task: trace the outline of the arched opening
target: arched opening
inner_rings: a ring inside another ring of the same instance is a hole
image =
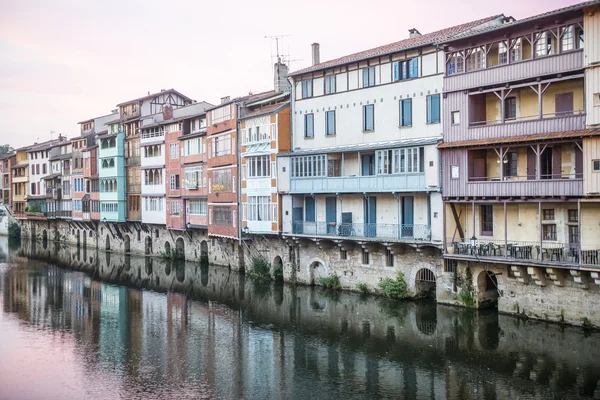
[[[87,246],[87,235],[85,231],[84,231],[82,235],[83,243],[84,251]]]
[[[185,248],[184,239],[180,237],[176,241],[176,258],[181,260],[185,259]]]
[[[80,235],[80,231],[78,228],[76,235],[76,239],[77,247],[80,247],[80,243],[81,239]]]
[[[498,300],[498,283],[496,274],[493,271],[484,270],[479,273],[477,280],[478,300],[478,307],[481,308],[493,307],[497,306]]]
[[[209,282],[209,269],[208,262],[204,263],[201,263],[200,271],[201,277],[201,283],[203,287],[207,287],[207,286]]]
[[[185,278],[185,263],[181,262],[177,263],[175,263],[176,274],[176,278],[179,283],[184,282]]]
[[[110,251],[110,239],[108,233],[106,236],[105,245],[105,249],[106,251]]]
[[[417,273],[415,283],[415,288],[416,296],[420,298],[429,298],[436,299],[436,278],[434,272],[426,268],[421,268]]]
[[[44,229],[42,233],[42,236],[43,248],[46,249],[48,245],[48,235],[46,230]]]
[[[319,261],[314,261],[310,266],[310,284],[313,285],[318,281],[319,277],[324,277],[328,275],[328,273],[327,269],[325,265]]]
[[[171,255],[171,246],[169,242],[167,241],[166,240],[164,247],[166,256],[170,257]]]
[[[207,241],[202,241],[200,247],[201,251],[201,255],[200,260],[201,264],[203,264],[207,265],[208,263],[208,245]]]
[[[152,240],[150,236],[147,236],[145,240],[145,254],[148,255],[152,253]]]
[[[146,257],[145,260],[145,271],[147,276],[148,276],[152,275],[153,271],[153,259],[150,257]]]
[[[273,269],[272,274],[276,282],[283,282],[283,262],[281,257],[280,256],[276,256],[273,261],[272,266]]]
[[[130,252],[130,239],[129,235],[125,235],[124,238],[124,250],[125,254],[131,253]]]

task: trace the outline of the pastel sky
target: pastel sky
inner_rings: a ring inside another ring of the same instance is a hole
[[[222,96],[237,96],[272,89],[272,54],[276,45],[264,36],[291,35],[284,38],[284,52],[290,54],[292,71],[311,64],[310,43],[320,42],[322,61],[407,38],[409,28],[416,28],[422,33],[501,13],[518,19],[580,2],[576,0],[463,0],[455,3],[439,0],[421,0],[417,2],[382,0],[347,0],[341,1],[305,0],[292,2],[268,0],[191,1],[119,0],[2,0],[0,16],[0,143],[8,143],[16,147],[50,139],[51,131],[71,137],[79,134],[78,121],[106,114],[119,103],[162,89],[174,88],[194,99],[217,103]]]

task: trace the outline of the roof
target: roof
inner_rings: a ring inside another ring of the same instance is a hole
[[[177,140],[184,140],[191,139],[207,135],[207,131],[206,128],[203,128],[203,130],[192,133],[186,134],[178,137]]]
[[[371,150],[395,148],[428,145],[438,143],[441,137],[433,137],[431,138],[426,138],[410,139],[370,143],[355,144],[342,146],[314,148],[312,149],[303,149],[295,150],[291,152],[277,155],[279,156],[295,156],[319,154],[326,154],[352,152],[367,150]]]
[[[474,140],[443,143],[438,144],[438,148],[442,149],[447,148],[467,147],[492,145],[514,143],[522,143],[534,141],[576,138],[594,136],[600,136],[600,128],[593,129],[590,129],[574,131],[566,131],[550,133],[536,134],[521,136],[516,136],[500,138]]]
[[[272,113],[277,112],[287,107],[289,107],[290,103],[289,102],[286,102],[282,103],[278,103],[264,107],[251,111],[242,118],[240,118],[241,120],[254,117],[265,114],[269,114]]]
[[[211,111],[232,103],[236,103],[243,102],[250,103],[254,102],[270,97],[276,93],[273,89],[268,91],[262,92],[254,94],[250,94],[243,96],[239,96],[228,101],[223,103],[218,104],[206,109],[205,112],[207,113]]]
[[[600,0],[594,0],[580,3],[546,12],[518,20],[514,20],[510,22],[499,25],[495,25],[472,31],[465,32],[448,39],[452,40],[438,41],[438,43],[448,43],[460,40],[466,38],[476,36],[487,33],[511,28],[518,25],[535,21],[541,19],[552,17],[556,15],[572,11],[577,11],[586,7],[592,6],[600,4]]]
[[[53,161],[68,159],[72,158],[72,154],[70,153],[66,153],[68,154],[60,154],[49,158],[51,159],[48,160]]]
[[[54,179],[62,175],[59,173],[55,173],[53,174],[52,174],[42,177],[43,180],[49,180]]]
[[[393,53],[423,46],[445,40],[457,35],[467,30],[473,29],[481,25],[503,16],[499,14],[447,28],[437,31],[419,36],[413,37],[396,42],[381,46],[342,57],[292,72],[288,75],[292,76],[342,65],[379,56]]]
[[[15,156],[15,153],[3,153],[5,154],[0,154],[0,160],[4,160],[9,158]]]
[[[117,107],[119,107],[123,105],[127,105],[133,103],[138,102],[158,96],[162,94],[175,94],[183,98],[188,101],[192,101],[192,99],[184,95],[176,90],[171,88],[171,89],[166,90],[162,90],[159,92],[151,94],[128,101],[118,104],[117,103]]]

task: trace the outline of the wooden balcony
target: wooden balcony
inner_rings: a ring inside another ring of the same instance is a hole
[[[520,197],[524,196],[533,197],[546,196],[550,197],[571,196],[583,196],[583,179],[546,179],[544,180],[516,180],[494,181],[471,181],[467,182],[464,196],[473,197]]]
[[[527,79],[535,78],[546,75],[553,75],[583,69],[584,61],[583,50],[576,50],[568,52],[534,59],[522,61],[504,65],[500,65],[474,71],[446,76],[444,80],[445,91],[450,92],[459,91],[465,89],[481,87]]]
[[[425,183],[425,173],[408,173],[410,174],[387,175],[357,176],[331,177],[297,178],[290,179],[290,194],[315,193],[361,193],[368,192],[372,193],[381,192],[403,192],[424,191],[427,189]]]

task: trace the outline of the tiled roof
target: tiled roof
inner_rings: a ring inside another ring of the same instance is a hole
[[[523,136],[516,136],[500,138],[474,140],[440,143],[437,147],[441,149],[448,148],[465,147],[484,146],[513,143],[522,143],[536,141],[562,139],[566,139],[593,136],[600,136],[600,128],[581,130],[539,134],[535,134]]]
[[[260,108],[256,108],[256,109],[251,111],[248,113],[242,118],[240,119],[245,119],[257,116],[274,112],[289,106],[289,102],[282,102]]]
[[[579,10],[591,6],[600,4],[600,0],[594,0],[576,4],[528,17],[499,25],[490,26],[479,30],[464,32],[445,41],[438,41],[438,43],[447,43],[456,41],[464,38],[471,37],[490,32],[500,30],[524,23],[526,23],[560,14],[566,12]]]
[[[151,94],[128,101],[118,104],[117,103],[117,107],[141,101],[158,96],[162,94],[172,94],[170,93],[176,94],[188,101],[192,101],[192,99],[182,94],[176,90],[174,89],[169,89],[167,90],[166,90]]]
[[[406,39],[382,46],[352,54],[328,61],[296,71],[289,75],[292,76],[345,64],[383,55],[431,44],[436,42],[448,39],[467,30],[473,29],[480,25],[487,23],[504,15],[495,15],[489,17],[443,29],[438,31]]]

